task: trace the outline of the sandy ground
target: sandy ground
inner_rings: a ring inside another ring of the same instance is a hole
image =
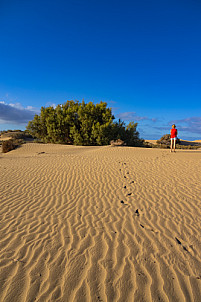
[[[0,136],[0,140],[3,141],[9,140],[13,138],[11,137],[6,137]]]
[[[201,150],[181,150],[170,154],[170,150],[121,147],[82,147],[58,145],[49,145],[31,143],[5,154],[0,153],[0,302],[67,301],[123,301],[201,301]]]

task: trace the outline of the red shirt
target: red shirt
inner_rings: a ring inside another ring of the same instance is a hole
[[[177,129],[173,129],[175,128],[171,129],[171,138],[173,138],[177,137]]]

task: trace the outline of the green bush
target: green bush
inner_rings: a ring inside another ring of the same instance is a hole
[[[110,141],[120,139],[124,141],[129,146],[139,146],[143,144],[143,140],[139,138],[139,133],[136,129],[137,127],[137,123],[131,122],[126,127],[125,123],[119,120],[119,122],[114,122],[115,117],[114,117],[110,108],[107,108],[107,103],[101,102],[95,105],[93,102],[85,103],[84,101],[80,103],[77,101],[68,101],[62,105],[58,105],[56,108],[50,107],[42,107],[40,115],[35,115],[34,119],[28,123],[27,132],[35,138],[45,143],[59,143],[79,145],[109,145]]]

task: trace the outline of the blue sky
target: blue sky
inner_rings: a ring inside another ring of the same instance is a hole
[[[139,1],[83,0],[39,0],[0,0],[0,130],[13,129],[25,129],[28,121],[32,119],[35,113],[39,113],[41,106],[45,106],[61,104],[67,100],[92,101],[96,102],[105,101],[111,107],[116,118],[120,118],[126,122],[133,121],[138,122],[138,129],[142,138],[149,139],[159,139],[163,134],[169,133],[172,122],[176,123],[180,139],[201,139],[201,4],[201,0],[143,0]]]

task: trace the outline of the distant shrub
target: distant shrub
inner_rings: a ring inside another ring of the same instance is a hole
[[[158,141],[157,139],[156,145],[152,145],[152,148],[166,148],[164,149],[170,148],[171,141],[170,136],[170,134],[167,134],[163,135]],[[177,138],[176,143],[176,149],[197,149],[201,147],[199,144],[196,144],[192,142],[192,146],[191,144],[185,145],[184,144],[182,140],[181,142],[181,140]]]
[[[3,139],[4,138],[10,138],[8,137],[15,139],[21,139],[34,138],[27,132],[29,131],[24,130],[26,131],[18,130],[9,130],[5,131],[6,130],[0,132],[0,133]]]
[[[2,143],[2,153],[6,153],[16,148],[20,145],[24,143],[25,142],[21,139],[12,139],[4,141]]]
[[[10,132],[10,137],[12,137],[14,139],[22,139],[26,138],[26,136],[24,132],[20,132],[14,131],[11,133]]]
[[[167,134],[163,135],[159,140],[158,139],[156,143],[160,145],[161,145],[162,149],[164,146],[170,146],[171,143],[170,134]],[[180,141],[177,137],[176,144],[180,144]]]
[[[197,145],[176,145],[176,148],[179,149],[197,149],[201,148],[201,146]]]
[[[142,147],[149,148],[153,148],[156,146],[152,143],[144,141]]]
[[[11,133],[16,132],[24,132],[24,131],[17,129],[13,129],[15,130],[6,130],[5,133],[6,133],[13,132]]]
[[[6,153],[16,148],[16,146],[13,142],[13,140],[6,140],[8,141],[3,141],[2,144],[2,153]]]

